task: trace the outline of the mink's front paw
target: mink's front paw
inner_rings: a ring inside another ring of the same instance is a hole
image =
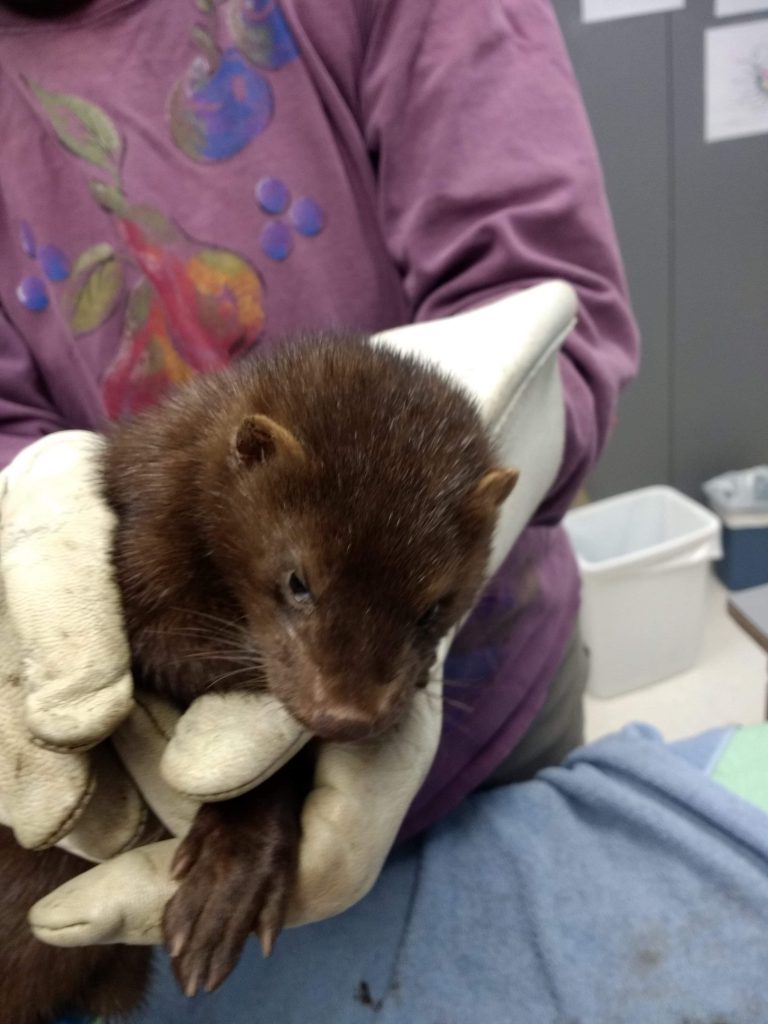
[[[163,920],[164,937],[178,982],[187,996],[193,996],[200,987],[209,992],[218,987],[235,968],[248,935],[255,930],[265,955],[269,954],[285,920],[287,903],[296,879],[300,830],[296,812],[278,799],[252,799],[250,795],[225,803],[202,806],[190,831],[179,847],[173,865],[174,878],[182,880],[180,887],[166,907]]]

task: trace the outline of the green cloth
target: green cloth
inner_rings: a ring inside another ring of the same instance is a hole
[[[768,722],[754,726],[744,727],[734,730],[724,747],[711,773],[712,777],[726,788],[764,810],[768,812]]]

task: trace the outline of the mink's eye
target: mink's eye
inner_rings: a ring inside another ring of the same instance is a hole
[[[294,572],[291,572],[289,579],[289,587],[292,593],[296,597],[300,597],[309,596],[309,589],[302,579]]]
[[[417,625],[420,630],[427,630],[435,624],[444,606],[444,601],[440,600],[432,604],[421,616],[417,621]]]
[[[448,593],[428,607],[417,620],[416,625],[421,632],[428,633],[448,624],[446,620],[450,615],[457,596],[457,593]]]
[[[285,589],[286,596],[291,604],[298,607],[304,607],[312,602],[312,595],[308,586],[302,578],[293,570],[287,577]]]

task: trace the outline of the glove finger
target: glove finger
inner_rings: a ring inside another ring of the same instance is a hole
[[[162,918],[165,906],[178,887],[170,878],[170,866],[178,841],[167,840],[126,852],[72,879],[34,905],[29,913],[29,922],[34,934],[39,940],[52,945],[65,947],[119,943],[134,945],[148,945],[162,943]]]
[[[72,830],[58,845],[72,853],[92,861],[103,861],[118,854],[134,845],[142,836],[147,819],[147,809],[136,787],[121,765],[114,751],[107,745],[102,745],[89,753],[95,785],[86,806]]]
[[[167,783],[161,772],[161,764],[166,748],[179,720],[179,712],[168,703],[154,696],[139,693],[132,712],[114,734],[112,741],[125,767],[148,804],[167,829],[174,835],[182,835],[187,832],[198,809],[199,802],[179,792]]]
[[[70,831],[85,808],[94,786],[88,755],[56,753],[36,746],[25,725],[18,651],[0,600],[0,705],[3,709],[0,719],[0,820],[12,828],[18,842],[27,849],[40,849],[53,845]]]
[[[376,841],[380,837],[371,835],[369,829],[378,832],[378,822],[346,795],[335,790],[314,789],[307,798],[302,815],[302,834],[296,885],[290,900],[286,917],[286,927],[294,927],[322,920],[340,913],[363,897],[377,877],[392,841]]]
[[[276,699],[267,694],[226,693],[208,695],[198,698],[178,722],[175,733],[164,754],[161,766],[164,778],[173,788],[199,801],[210,802],[230,799],[253,788],[271,775],[295,755],[311,736]]]
[[[62,753],[49,750],[35,743],[24,722],[24,695],[20,683],[19,654],[17,644],[0,602],[0,705],[4,709],[0,721],[0,820],[12,827],[18,842],[27,848],[40,849],[56,844],[87,859],[100,860],[119,852],[138,837],[144,822],[144,806],[135,788],[120,767],[114,754],[106,746],[87,754],[79,752]]]
[[[48,746],[67,750],[91,747],[108,735],[130,710],[132,690],[128,644],[123,630],[120,600],[111,567],[111,544],[115,518],[102,497],[97,464],[104,439],[84,432],[62,432],[34,444],[6,469],[0,521],[0,557],[8,610],[21,649],[28,727]]]
[[[364,896],[375,883],[409,807],[429,771],[439,739],[441,725],[440,680],[435,675],[426,690],[416,694],[410,713],[397,728],[375,740],[343,744],[324,744],[320,747],[314,784],[302,811],[302,836],[297,884],[288,912],[287,925],[292,926],[321,920],[344,911]]]
[[[25,750],[17,749],[13,767],[9,772],[7,763],[0,767],[1,817],[13,829],[17,842],[27,849],[38,850],[53,846],[69,833],[83,813],[94,790],[94,780],[87,754],[60,754],[36,748],[31,743]]]

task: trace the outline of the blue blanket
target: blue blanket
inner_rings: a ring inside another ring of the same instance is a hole
[[[575,752],[562,768],[548,769],[532,782],[476,795],[429,836],[394,855],[372,894],[340,918],[283,934],[271,960],[264,962],[254,947],[248,949],[235,974],[219,992],[187,1001],[178,993],[162,956],[149,1004],[139,1024],[507,1024],[768,1024],[768,818],[763,811],[709,779],[707,768],[726,734],[721,730],[677,747],[667,747],[652,729],[636,726]]]

